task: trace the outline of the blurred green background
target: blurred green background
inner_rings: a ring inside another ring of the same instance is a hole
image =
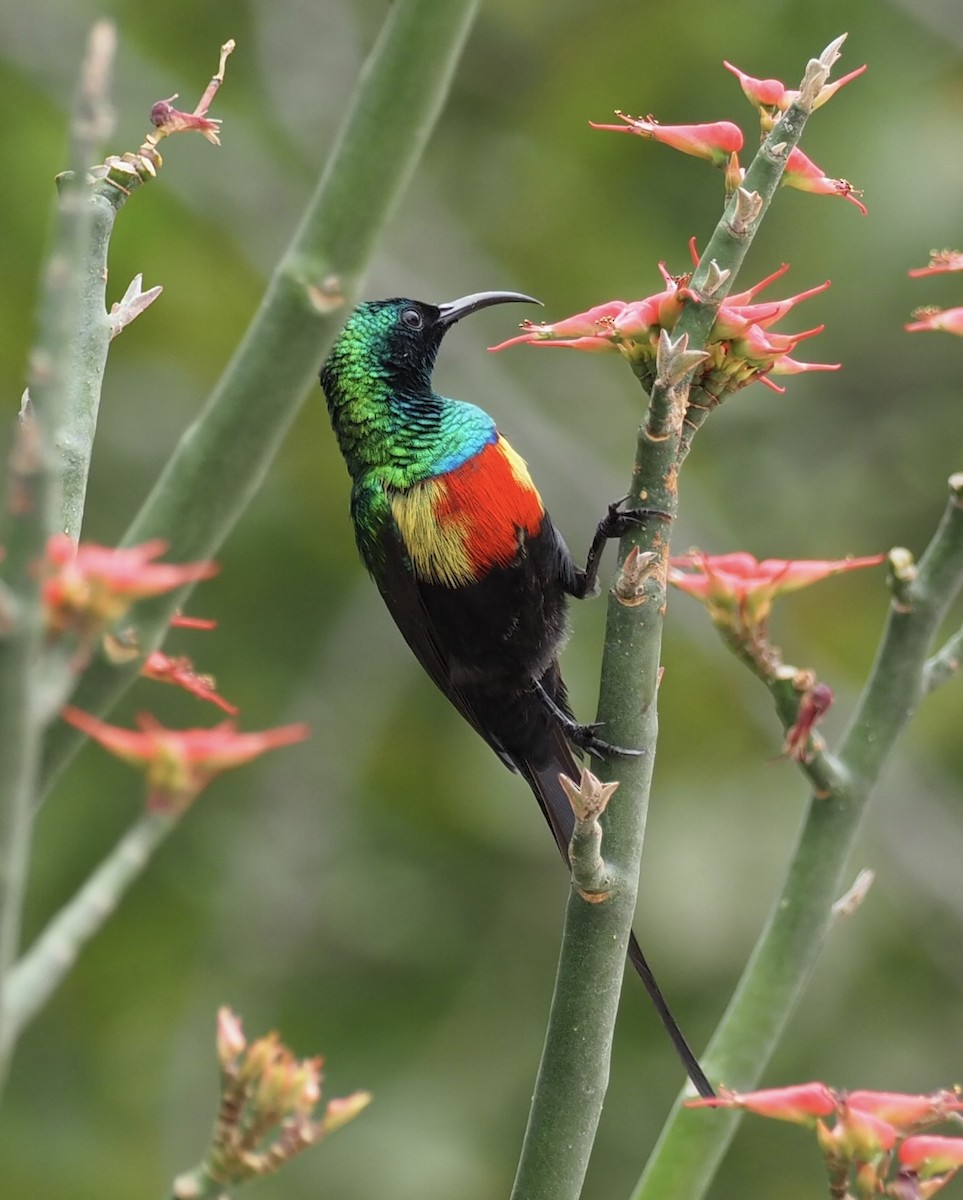
[[[190,611],[218,618],[217,633],[178,633],[167,645],[214,673],[250,729],[308,719],[313,739],[213,785],[22,1041],[0,1125],[0,1193],[89,1200],[155,1196],[202,1152],[215,1105],[214,1012],[229,1002],[253,1036],[275,1026],[300,1054],[326,1053],[328,1094],[370,1088],[376,1103],[357,1123],[249,1196],[489,1200],[509,1193],[540,1046],[568,882],[534,803],[419,673],[360,568],[347,518],[348,481],[315,390],[263,489],[221,553],[222,575],[195,592]],[[426,158],[377,251],[365,293],[439,300],[488,287],[518,288],[543,298],[549,320],[613,297],[635,298],[658,289],[657,260],[685,271],[689,236],[705,241],[720,211],[722,176],[663,147],[589,130],[616,107],[669,122],[733,119],[753,138],[756,118],[720,61],[796,82],[808,57],[848,29],[842,72],[867,61],[870,71],[812,120],[803,146],[825,171],[864,188],[869,217],[844,202],[783,190],[753,249],[740,287],[792,261],[778,296],[834,280],[785,327],[828,326],[800,357],[845,363],[842,372],[789,379],[785,397],[754,385],[711,419],[686,466],[676,546],[787,557],[830,557],[923,546],[943,506],[946,475],[963,467],[959,340],[901,332],[914,306],[963,304],[961,277],[908,280],[932,247],[961,244],[963,15],[956,0],[616,3],[611,0],[486,0]],[[170,0],[164,5],[37,0],[0,9],[1,233],[0,382],[8,430],[19,401],[51,194],[85,31],[97,15],[112,14],[120,30],[114,150],[140,144],[152,102],[177,90],[191,108],[227,36],[239,42],[214,113],[225,120],[221,150],[187,137],[167,144],[163,175],[122,212],[111,247],[111,300],[138,270],[165,295],[112,347],[84,533],[108,544],[121,534],[236,344],[306,200],[387,4],[382,0]],[[723,650],[697,604],[673,595],[667,628],[660,745],[636,928],[685,1029],[700,1048],[718,1020],[779,884],[807,795],[797,772],[779,760],[780,734],[765,693]],[[765,1082],[822,1078],[836,1085],[924,1091],[963,1080],[963,853],[960,684],[930,699],[894,756],[852,865],[878,872],[867,904],[835,933]],[[523,348],[490,357],[484,347],[511,334],[516,314],[496,308],[466,322],[446,343],[436,378],[443,391],[484,403],[526,459],[571,546],[585,546],[606,502],[624,491],[641,397],[619,360]],[[86,751],[40,817],[27,921],[31,936],[70,895],[140,807],[139,779],[95,748]],[[626,1196],[683,1077],[639,986],[627,980],[612,1077],[586,1200]],[[838,731],[870,661],[887,602],[880,571],[835,580],[780,602],[773,629],[788,661],[815,668],[837,692],[826,730]],[[718,1177],[712,1196],[821,1194],[820,1160],[806,1134],[749,1120]],[[593,714],[604,603],[579,605],[564,663],[578,714]],[[181,725],[214,723],[218,712],[158,684],[141,683],[114,717],[123,724],[140,708]]]

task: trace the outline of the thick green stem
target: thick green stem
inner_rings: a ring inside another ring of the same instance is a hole
[[[140,876],[154,852],[176,826],[179,816],[166,812],[145,812],[130,829],[74,896],[51,920],[30,948],[10,971],[3,989],[3,1005],[15,1037],[43,1006],[69,972],[84,947],[106,922],[132,883]]]
[[[842,781],[826,797],[812,799],[792,858],[788,876],[728,1008],[710,1044],[703,1064],[711,1075],[737,1090],[751,1090],[758,1080],[798,1002],[832,922],[832,906],[841,891],[844,867],[858,832],[870,792],[899,733],[911,717],[923,690],[926,654],[947,609],[963,585],[963,475],[951,478],[951,500],[919,568],[893,575],[894,600],[873,669],[836,755]],[[685,1110],[680,1096],[631,1200],[695,1200],[704,1194],[738,1124],[738,1114]]]
[[[93,192],[86,199],[87,212],[85,245],[78,295],[78,323],[68,344],[70,357],[64,408],[55,439],[61,482],[61,518],[58,528],[76,541],[80,539],[94,438],[111,333],[106,307],[107,253],[115,217],[120,206],[113,197]]]
[[[314,386],[322,359],[357,292],[380,231],[411,176],[442,107],[478,5],[478,0],[396,0],[362,72],[351,108],[300,227],[275,272],[251,326],[196,422],[187,430],[146,503],[125,536],[125,545],[162,535],[170,544],[173,558],[205,558],[215,553],[259,486],[305,396]],[[121,668],[99,659],[85,673],[74,702],[93,713],[103,713],[137,677],[139,661]],[[171,613],[184,601],[185,591],[139,607],[135,630],[144,652],[161,643]],[[82,736],[67,725],[54,728],[45,748],[43,780],[48,788],[81,744]]]
[[[59,196],[53,240],[41,283],[36,333],[28,364],[28,388],[10,462],[6,502],[0,521],[0,543],[5,549],[3,568],[4,593],[0,598],[0,1083],[2,1087],[16,1035],[3,999],[3,985],[19,951],[22,910],[28,876],[34,802],[44,726],[49,717],[41,668],[43,629],[38,564],[49,536],[63,527],[62,480],[59,439],[74,399],[74,348],[85,326],[90,242],[94,216],[82,183],[84,166],[92,160],[104,128],[103,114],[114,45],[113,27],[101,21],[91,33],[71,125],[70,161],[74,179]]]
[[[573,1200],[580,1195],[607,1085],[613,1030],[636,894],[657,734],[656,696],[661,648],[669,538],[661,523],[623,537],[619,549],[620,575],[610,595],[597,717],[615,744],[642,748],[640,759],[614,759],[602,766],[601,777],[621,779],[621,789],[604,816],[603,852],[611,868],[612,889],[605,903],[588,905],[574,889],[569,901],[552,1009],[513,1196],[515,1200]],[[746,174],[743,193],[732,198],[704,252],[690,284],[695,298],[684,310],[671,339],[661,344],[646,422],[640,432],[630,490],[631,502],[675,515],[682,432],[689,381],[722,299],[728,292],[782,174],[786,158],[800,138],[808,113],[794,104],[760,148]]]

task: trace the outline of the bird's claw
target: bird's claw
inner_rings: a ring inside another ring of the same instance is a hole
[[[610,503],[605,517],[599,522],[598,529],[599,535],[606,539],[620,538],[633,528],[644,524],[651,516],[658,516],[670,520],[672,516],[662,509],[639,507],[624,510],[620,506],[632,497],[627,495],[614,502]]]
[[[572,721],[565,731],[568,738],[574,745],[602,761],[615,757],[640,757],[645,753],[641,750],[619,747],[604,740],[598,736],[597,731],[604,723],[598,722],[582,724]]]

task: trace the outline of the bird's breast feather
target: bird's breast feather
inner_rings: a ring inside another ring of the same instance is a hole
[[[543,506],[523,460],[500,436],[455,468],[391,494],[391,511],[405,545],[416,578],[450,587],[466,586],[479,581],[492,567],[511,565],[523,547],[526,537],[534,537],[540,530],[545,515]]]

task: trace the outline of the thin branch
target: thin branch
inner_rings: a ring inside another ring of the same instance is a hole
[[[952,679],[958,677],[963,661],[963,627],[955,632],[933,656],[927,661],[924,672],[923,687],[926,694],[936,690]]]
[[[133,882],[141,875],[156,850],[178,824],[179,814],[172,812],[147,811],[140,817],[66,905],[52,918],[43,931],[9,973],[3,989],[3,1006],[9,1020],[12,1034],[15,1038],[44,1005],[72,968],[81,951],[108,920]]]

